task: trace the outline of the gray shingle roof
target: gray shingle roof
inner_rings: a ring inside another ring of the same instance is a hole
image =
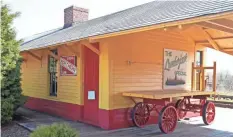
[[[223,1],[156,1],[148,3],[135,7],[115,13],[94,19],[82,23],[76,24],[67,28],[60,28],[50,31],[39,36],[24,42],[20,47],[21,51],[39,48],[45,47],[56,44],[88,37],[93,36],[126,30],[141,27],[158,24],[174,21],[186,19],[201,16],[220,13],[224,12],[233,11],[233,1],[227,0]]]

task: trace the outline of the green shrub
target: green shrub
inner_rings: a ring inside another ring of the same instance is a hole
[[[1,124],[3,124],[7,123],[7,122],[12,120],[13,110],[14,107],[11,101],[12,100],[6,99],[2,99],[1,102]]]
[[[24,105],[27,101],[28,100],[28,96],[21,95],[19,100],[14,106],[14,111],[15,111],[20,107]]]
[[[19,106],[23,106],[27,101],[28,100],[28,96],[22,95],[21,95],[20,99]]]
[[[21,85],[20,80],[21,82],[21,75],[20,71],[21,61],[22,61],[19,53],[19,49],[20,43],[23,41],[19,40],[16,40],[16,32],[12,25],[14,20],[19,14],[20,13],[12,13],[12,12],[8,5],[2,4],[1,2],[1,38],[0,42],[1,60],[1,72],[0,76],[1,82],[1,102],[2,106],[1,110],[2,114],[1,118],[2,118],[1,124],[4,124],[12,119],[13,113],[17,108],[19,106],[21,93],[22,92]]]
[[[42,126],[38,127],[35,131],[30,134],[30,137],[78,137],[78,132],[77,132],[69,126],[66,124],[53,124],[49,126]]]

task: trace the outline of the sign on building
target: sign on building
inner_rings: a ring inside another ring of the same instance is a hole
[[[61,56],[60,59],[60,72],[61,74],[59,75],[64,76],[73,76],[77,75],[77,68],[76,61],[77,63],[76,58],[76,56]]]
[[[185,89],[187,85],[187,73],[188,57],[188,53],[184,51],[173,50],[169,49],[164,49],[164,65],[163,88],[166,89]]]

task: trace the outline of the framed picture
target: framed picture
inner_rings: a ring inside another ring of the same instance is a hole
[[[76,56],[61,56],[60,59],[60,75],[63,76],[76,76],[77,74],[77,60]]]
[[[185,51],[174,50],[168,49],[164,49],[164,67],[163,74],[164,72],[163,79],[163,88],[166,89],[185,89],[187,86],[187,77],[188,53]]]

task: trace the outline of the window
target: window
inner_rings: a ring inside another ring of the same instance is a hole
[[[196,51],[196,66],[200,66],[203,65],[203,51]]]
[[[196,51],[196,57],[195,61],[196,59],[195,65],[199,67],[203,65],[203,51]],[[201,88],[201,70],[197,69],[199,70],[196,70],[196,90],[200,90]]]
[[[57,71],[58,73],[57,68],[57,61],[54,57],[50,56],[49,57],[49,62],[48,60],[49,66],[48,64],[49,68],[49,75],[50,81],[49,79],[50,83],[50,95],[53,96],[57,96]],[[57,55],[57,49],[53,50],[51,50],[52,53],[56,55]]]

